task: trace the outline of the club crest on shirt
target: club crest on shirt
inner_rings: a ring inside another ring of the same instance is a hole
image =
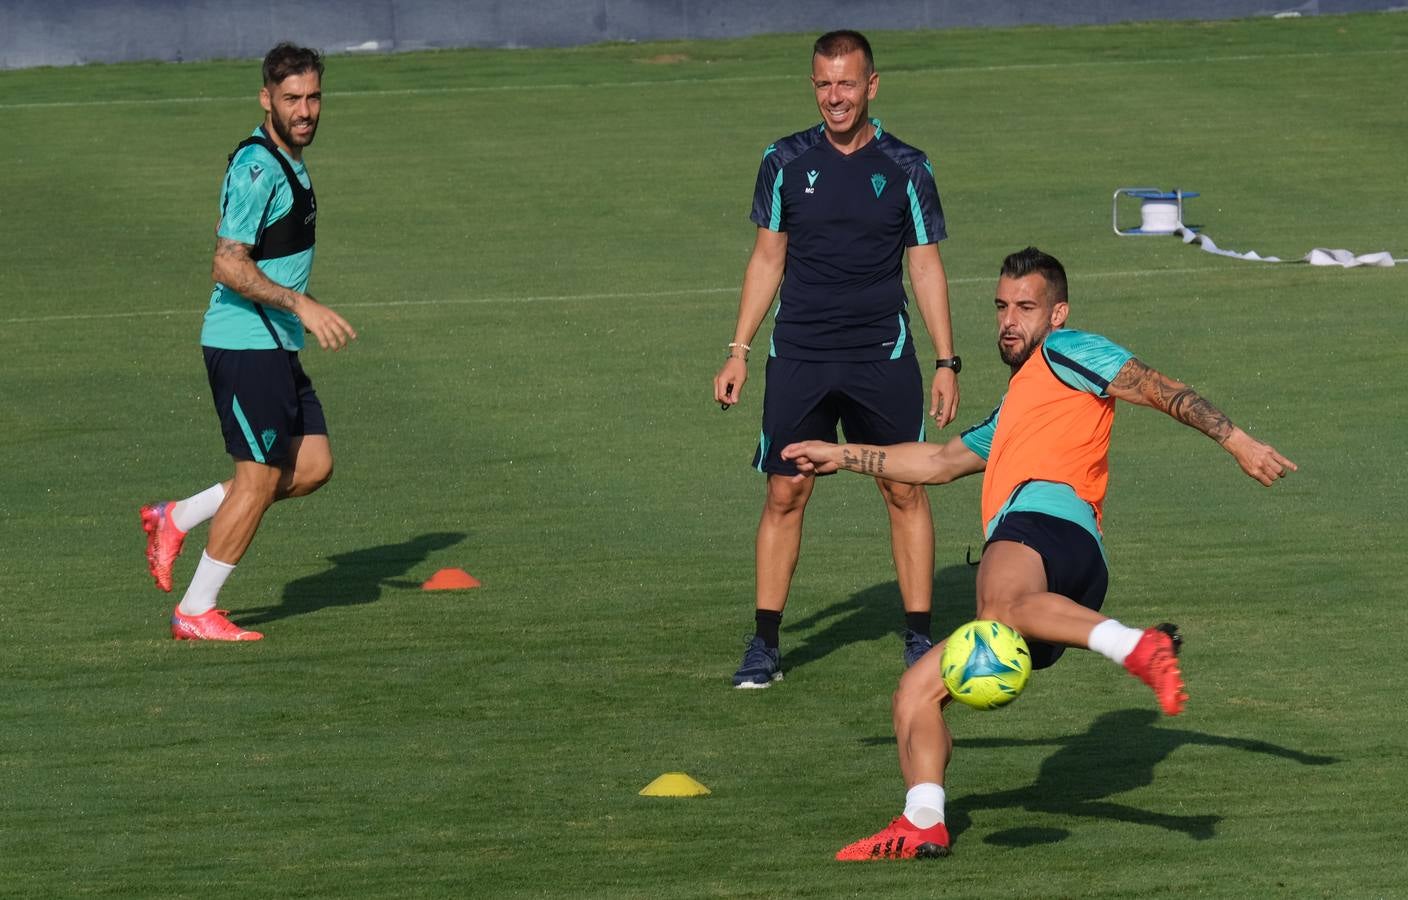
[[[874,190],[876,198],[879,198],[887,183],[887,179],[881,173],[875,173],[870,176],[871,184]]]

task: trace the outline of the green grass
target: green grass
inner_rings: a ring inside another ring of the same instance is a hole
[[[1147,692],[1092,654],[1073,653],[1007,711],[953,714],[958,750],[948,781],[956,855],[933,865],[839,866],[830,854],[895,815],[902,797],[888,715],[902,624],[879,499],[862,479],[829,479],[814,500],[783,638],[789,678],[775,690],[739,695],[726,686],[751,621],[752,541],[763,485],[747,466],[759,415],[760,365],[739,409],[723,415],[709,399],[754,229],[746,219],[759,151],[816,119],[804,78],[810,35],[543,51],[438,53],[331,59],[321,137],[308,157],[323,208],[314,290],[362,332],[348,352],[305,354],[332,423],[339,470],[323,494],[273,510],[222,599],[268,638],[242,647],[175,644],[141,560],[138,504],[193,492],[228,474],[197,350],[221,166],[232,145],[257,122],[253,62],[0,72],[0,350],[4,357],[0,503],[0,894],[19,896],[711,896],[1390,897],[1408,882],[1400,798],[1406,794],[1403,634],[1403,270],[1335,271],[1221,260],[1167,239],[1115,239],[1106,216],[1115,187],[1148,184],[1202,191],[1188,214],[1224,245],[1294,258],[1316,245],[1408,255],[1402,236],[1405,126],[1391,99],[1408,77],[1408,17],[1366,17],[874,35],[883,82],[874,110],[898,136],[931,152],[952,235],[944,245],[964,366],[962,423],[978,420],[1000,399],[1005,374],[992,351],[991,287],[1002,255],[1032,242],[1061,256],[1072,273],[1073,325],[1105,333],[1203,392],[1302,466],[1272,492],[1253,484],[1209,441],[1145,409],[1119,413],[1106,518],[1113,569],[1109,611],[1136,625],[1171,618],[1185,626],[1191,707],[1180,719],[1155,719]],[[971,613],[978,482],[936,489],[938,627],[954,627]],[[637,790],[670,770],[686,770],[714,791],[700,801],[642,799]],[[485,584],[464,594],[425,594],[416,585],[441,566],[464,566]],[[199,552],[200,533],[177,568],[183,585]]]

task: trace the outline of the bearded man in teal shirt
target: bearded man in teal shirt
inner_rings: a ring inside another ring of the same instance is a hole
[[[263,123],[231,153],[222,188],[212,275],[215,282],[201,335],[209,382],[227,450],[236,465],[233,477],[183,500],[152,504],[141,509],[149,569],[160,590],[172,590],[172,571],[187,532],[200,523],[212,519],[207,546],[185,595],[171,615],[171,633],[177,639],[244,641],[261,639],[262,635],[239,627],[216,608],[219,591],[249,546],[266,510],[276,501],[310,494],[328,481],[334,465],[322,406],[298,359],[306,330],[324,350],[339,350],[357,337],[347,320],[306,293],[314,255],[317,204],[301,151],[314,140],[321,107],[322,58],[317,51],[283,42],[265,56],[260,102],[266,114]]]

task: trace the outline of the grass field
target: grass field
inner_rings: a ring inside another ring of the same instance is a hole
[[[728,689],[752,615],[752,542],[763,484],[747,465],[759,424],[761,365],[740,408],[724,415],[710,400],[754,228],[746,219],[761,148],[818,120],[805,79],[810,34],[734,41],[330,59],[320,139],[307,156],[322,207],[314,291],[362,333],[348,352],[304,354],[332,423],[339,470],[323,494],[275,508],[222,596],[237,618],[267,633],[259,645],[191,645],[166,636],[170,605],[146,576],[137,506],[201,489],[228,474],[197,347],[224,156],[258,121],[255,62],[0,72],[0,348],[4,361],[0,423],[0,896],[485,897],[1395,897],[1407,891],[1404,546],[1404,269],[1345,271],[1227,261],[1165,239],[1118,239],[1109,232],[1109,195],[1122,185],[1200,190],[1187,215],[1226,246],[1295,258],[1317,245],[1408,255],[1404,234],[1408,15],[873,35],[882,82],[873,113],[932,157],[952,236],[944,245],[963,369],[961,424],[977,421],[1001,398],[1005,373],[992,349],[991,289],[1003,254],[1036,242],[1072,271],[1073,325],[1104,333],[1203,393],[1300,464],[1300,473],[1267,492],[1208,440],[1146,409],[1119,413],[1106,522],[1113,570],[1109,611],[1132,624],[1181,622],[1192,703],[1180,719],[1158,719],[1149,692],[1092,654],[1073,653],[1006,711],[952,715],[958,747],[948,782],[955,855],[936,864],[840,865],[830,855],[895,815],[903,799],[888,715],[902,624],[880,500],[862,478],[830,478],[815,496],[782,640],[788,680],[763,693]],[[972,612],[978,482],[936,488],[938,629],[953,628]],[[713,789],[699,801],[640,798],[647,781],[680,769]],[[417,584],[443,566],[463,566],[485,585],[464,594],[423,593]],[[178,593],[195,567],[203,532],[177,567]]]

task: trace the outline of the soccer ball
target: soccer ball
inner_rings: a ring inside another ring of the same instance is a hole
[[[941,660],[942,677],[951,696],[968,706],[983,710],[995,709],[1013,701],[1023,689],[1031,672],[1031,658],[1026,642],[1019,633],[1004,624],[989,620],[977,620],[961,626],[948,638]]]

